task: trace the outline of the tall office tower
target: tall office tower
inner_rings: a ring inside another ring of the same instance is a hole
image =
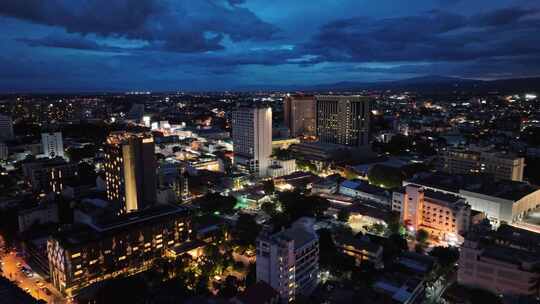
[[[49,158],[62,157],[64,158],[64,152],[63,141],[61,132],[55,132],[51,133],[41,133],[42,142],[43,154],[49,157]]]
[[[154,141],[151,134],[144,133],[115,132],[110,134],[107,140],[105,148],[105,165],[107,198],[111,201],[115,201],[121,203],[123,212],[129,212],[139,210],[155,202],[157,193],[156,186],[157,181],[156,176],[156,161],[154,153]]]
[[[257,239],[256,246],[256,267],[257,281],[264,281],[275,289],[280,295],[282,302],[287,303],[293,301],[298,294],[308,295],[316,288],[318,279],[319,259],[319,249],[318,236],[313,228],[314,220],[309,218],[302,218],[293,224],[291,228],[272,234],[265,230],[261,233]]]
[[[0,139],[4,140],[8,139],[12,139],[14,136],[13,125],[11,117],[3,115],[0,115]]]
[[[316,108],[315,97],[312,95],[306,95],[296,94],[294,95],[287,95],[284,100],[284,123],[290,130],[291,137],[306,136],[316,136]]]
[[[182,203],[187,201],[190,197],[189,193],[188,182],[188,176],[186,170],[186,168],[182,165],[178,164],[178,172],[173,183],[173,189],[175,193],[178,202]]]
[[[242,106],[232,113],[233,148],[235,156],[235,163],[240,167],[244,168],[251,173],[261,177],[267,176],[267,170],[270,163],[270,158],[272,151],[272,111],[270,107],[250,107]]]
[[[315,98],[317,103],[317,135],[321,143],[326,143],[342,145],[353,147],[366,147],[369,143],[370,103],[370,98],[362,96],[317,95]]]

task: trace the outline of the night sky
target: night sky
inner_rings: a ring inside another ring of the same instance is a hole
[[[245,0],[2,0],[0,6],[0,92],[25,91],[190,90],[216,90],[263,86],[313,85],[346,81],[371,82],[400,79],[426,75],[438,75],[485,79],[509,78],[540,75],[540,1],[532,0]]]

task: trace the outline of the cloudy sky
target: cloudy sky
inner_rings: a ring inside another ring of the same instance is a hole
[[[346,81],[371,82],[400,79],[426,75],[439,75],[486,79],[508,78],[540,75],[540,1],[533,0],[215,0],[2,0],[0,7],[0,92],[25,91],[188,90],[218,90],[252,86],[310,85]]]

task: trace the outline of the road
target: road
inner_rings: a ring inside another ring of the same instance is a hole
[[[27,265],[21,257],[17,256],[15,251],[11,251],[8,253],[4,253],[4,250],[0,250],[0,262],[3,276],[13,281],[21,288],[27,292],[33,297],[37,299],[42,299],[51,304],[65,304],[69,302],[57,291],[54,288],[50,283],[46,281],[33,271],[33,277],[28,277],[23,273],[18,265]],[[38,284],[46,288],[50,291],[50,295],[47,294]],[[2,248],[2,240],[0,240],[0,248]]]

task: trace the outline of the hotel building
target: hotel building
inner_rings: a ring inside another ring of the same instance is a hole
[[[371,105],[371,98],[360,96],[316,95],[317,117],[317,135],[321,143],[334,144],[358,148],[367,146],[369,143],[369,129]]]
[[[270,107],[252,107],[242,106],[232,113],[232,130],[233,138],[234,160],[237,165],[246,171],[259,177],[266,177],[268,173],[268,168],[271,162],[270,157],[272,153],[272,111]]]
[[[281,301],[287,303],[293,301],[298,294],[308,295],[316,288],[318,281],[319,257],[319,247],[318,236],[313,227],[314,221],[309,218],[302,218],[293,224],[291,228],[272,234],[265,230],[260,234],[256,242],[257,250],[256,263],[257,277],[257,281],[264,281],[277,291],[280,295]]]
[[[461,236],[469,230],[471,209],[464,199],[457,196],[427,189],[417,185],[409,184],[401,191],[397,191],[393,193],[392,204],[392,210],[400,213],[401,221],[411,230],[416,231],[423,229],[429,232],[432,237],[437,237],[443,240],[456,243],[463,241]]]
[[[191,232],[189,216],[187,210],[177,206],[164,205],[154,208],[122,215],[118,217],[102,218],[73,226],[71,229],[62,231],[50,238],[47,244],[47,254],[49,262],[50,274],[53,286],[65,295],[72,296],[78,293],[82,289],[98,282],[117,277],[126,277],[149,269],[156,258],[164,257],[168,250],[174,250],[189,241]]]
[[[316,106],[315,97],[312,95],[306,95],[296,94],[294,95],[287,95],[284,99],[284,124],[289,128],[291,137],[308,136],[316,136]]]
[[[139,210],[153,204],[156,200],[157,191],[156,162],[154,152],[154,141],[151,134],[143,133],[116,132],[110,134],[106,141],[105,152],[105,161],[104,165],[106,177],[106,185],[107,197],[110,201],[119,202],[122,206],[122,212],[129,212]]]

